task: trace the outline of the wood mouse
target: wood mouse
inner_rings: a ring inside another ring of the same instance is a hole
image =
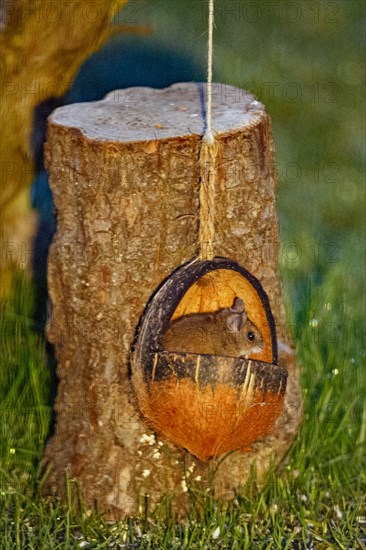
[[[163,348],[169,351],[228,356],[236,357],[241,356],[247,358],[249,354],[259,353],[263,349],[264,345],[262,334],[253,322],[249,319],[245,309],[243,299],[236,297],[232,307],[218,310],[214,312],[185,315],[171,322],[163,338]]]

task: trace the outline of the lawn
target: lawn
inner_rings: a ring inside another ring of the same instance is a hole
[[[277,549],[294,548],[339,549],[366,549],[366,409],[365,254],[364,118],[365,112],[364,85],[365,5],[362,1],[257,1],[216,0],[214,80],[245,87],[259,96],[272,117],[279,181],[277,206],[281,225],[280,263],[286,301],[287,319],[296,344],[305,408],[304,424],[281,468],[269,474],[267,482],[260,486],[253,478],[225,511],[208,498],[203,512],[195,509],[193,500],[189,519],[176,522],[164,505],[153,514],[109,525],[99,513],[90,514],[41,495],[43,472],[39,466],[44,444],[53,424],[54,365],[47,352],[41,326],[34,323],[35,295],[32,283],[20,274],[16,275],[12,295],[1,303],[0,339],[0,548],[34,549],[103,548],[188,548]],[[148,22],[157,30],[151,38],[133,37],[132,43],[149,40],[154,44],[204,63],[206,38],[203,2],[196,0],[132,0],[119,19],[131,23]]]

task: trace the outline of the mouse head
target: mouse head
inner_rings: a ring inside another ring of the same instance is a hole
[[[233,306],[227,310],[226,325],[229,332],[237,336],[240,340],[243,340],[243,350],[250,350],[254,353],[260,352],[263,348],[263,339],[261,333],[253,322],[249,319],[242,299],[236,296]]]

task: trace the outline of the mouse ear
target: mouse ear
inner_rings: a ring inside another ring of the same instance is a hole
[[[245,308],[244,303],[242,299],[238,297],[236,297],[233,305],[230,309],[230,311],[237,313],[245,313]]]
[[[227,327],[230,332],[239,332],[247,318],[245,311],[241,313],[233,313],[228,316],[226,320]]]

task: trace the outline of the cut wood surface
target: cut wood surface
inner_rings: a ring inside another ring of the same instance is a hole
[[[59,384],[56,404],[57,420],[55,433],[45,452],[44,463],[51,467],[47,488],[63,495],[65,488],[65,472],[81,484],[83,496],[90,507],[98,502],[100,508],[119,518],[137,512],[145,494],[154,506],[169,492],[176,512],[183,515],[189,502],[187,487],[210,492],[220,501],[229,500],[249,476],[251,465],[255,459],[259,477],[263,478],[272,460],[277,464],[289,448],[301,422],[301,398],[295,357],[287,331],[277,261],[279,238],[275,203],[276,179],[270,121],[262,104],[245,91],[219,84],[213,86],[213,125],[219,145],[216,169],[215,232],[215,255],[235,260],[259,280],[268,296],[276,323],[279,348],[279,365],[289,370],[284,406],[271,435],[258,441],[246,452],[238,452],[203,463],[180,447],[153,433],[140,413],[131,385],[129,359],[137,327],[147,304],[158,287],[176,269],[196,256],[198,250],[200,149],[204,125],[202,87],[196,84],[178,84],[163,90],[140,88],[114,91],[101,102],[72,105],[57,109],[50,118],[47,148],[47,162],[57,215],[57,231],[50,250],[48,278],[53,312],[48,324],[48,334],[57,351]]]

